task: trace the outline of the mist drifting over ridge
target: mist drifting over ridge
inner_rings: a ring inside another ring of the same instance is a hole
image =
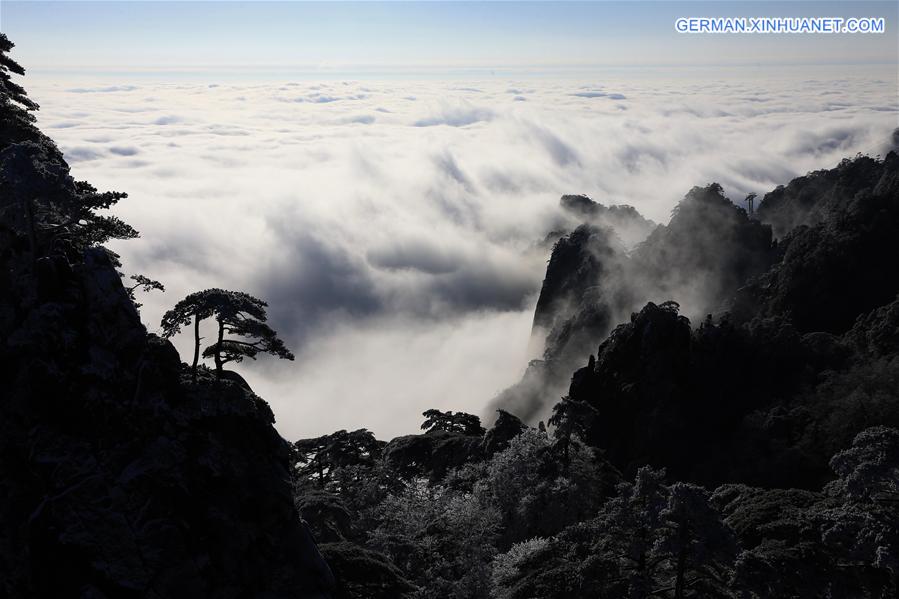
[[[404,81],[245,83],[68,82],[33,79],[30,94],[42,105],[38,123],[58,141],[76,177],[132,195],[117,211],[147,238],[115,246],[129,269],[164,281],[168,292],[141,296],[143,321],[156,324],[163,311],[189,291],[212,286],[242,288],[269,301],[273,323],[297,353],[296,364],[253,363],[241,366],[255,391],[272,403],[281,433],[290,438],[365,426],[384,437],[415,430],[421,410],[432,407],[480,412],[493,395],[519,378],[529,356],[525,350],[548,251],[538,243],[550,232],[578,224],[557,207],[561,194],[584,193],[605,204],[631,204],[656,222],[666,223],[671,209],[690,188],[717,180],[735,201],[751,191],[763,193],[809,170],[831,166],[847,155],[883,152],[896,120],[894,72],[847,78],[844,73],[764,80],[736,78],[573,81]]]

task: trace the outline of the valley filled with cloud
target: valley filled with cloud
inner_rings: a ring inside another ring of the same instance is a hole
[[[41,106],[37,124],[59,143],[77,179],[130,194],[114,212],[141,232],[143,238],[112,245],[122,256],[126,275],[141,273],[165,283],[166,293],[140,294],[142,316],[153,331],[163,313],[187,293],[209,287],[243,290],[269,301],[271,322],[297,356],[295,362],[264,360],[235,367],[276,412],[278,430],[289,439],[366,426],[383,438],[416,430],[425,408],[483,412],[492,396],[519,379],[535,348],[529,341],[533,309],[551,246],[543,241],[549,232],[569,229],[578,224],[557,207],[561,194],[585,194],[604,204],[632,204],[653,221],[666,223],[672,209],[691,187],[718,181],[732,200],[769,190],[811,170],[832,167],[847,155],[886,153],[897,122],[895,73],[890,67],[808,68],[776,72],[730,71],[614,72],[608,77],[560,80],[547,78],[463,80],[313,81],[159,81],[149,78],[124,81],[29,77],[28,92]],[[186,357],[191,339],[174,339]]]

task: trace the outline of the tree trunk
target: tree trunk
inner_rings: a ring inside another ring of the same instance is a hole
[[[214,354],[214,358],[216,367],[216,377],[220,379],[223,368],[223,363],[221,357],[221,353],[224,331],[224,325],[223,321],[219,320],[218,340]]]
[[[198,364],[200,353],[200,343],[201,339],[199,333],[200,318],[198,314],[195,314],[194,319],[195,346],[192,367],[193,380],[196,381]]]
[[[32,255],[32,265],[35,266],[37,259],[37,251],[36,228],[32,199],[28,198],[24,200],[25,217],[26,215],[30,251]]]
[[[684,599],[685,585],[686,555],[686,551],[685,547],[686,541],[685,527],[681,525],[679,533],[681,541],[677,559],[677,567],[675,585],[675,599]]]
[[[645,527],[641,527],[639,533],[641,550],[636,565],[636,572],[641,585],[647,590],[650,588],[651,582],[647,573],[646,535],[647,531]]]

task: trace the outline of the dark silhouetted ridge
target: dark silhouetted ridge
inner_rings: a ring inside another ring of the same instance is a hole
[[[194,382],[171,344],[147,332],[121,279],[117,256],[99,245],[107,240],[134,237],[138,233],[117,218],[100,213],[125,195],[99,192],[85,182],[75,181],[55,144],[34,127],[30,112],[36,108],[5,72],[22,72],[5,54],[13,46],[0,34],[0,233],[0,465],[0,597],[235,597],[326,598],[332,583],[331,574],[294,505],[289,480],[289,446],[273,428],[274,417],[267,404],[238,380],[217,380],[205,369]]]

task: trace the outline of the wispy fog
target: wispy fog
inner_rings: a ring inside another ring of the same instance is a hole
[[[212,286],[244,290],[269,301],[273,324],[297,356],[296,362],[262,361],[236,367],[275,410],[281,434],[291,438],[366,426],[384,438],[418,429],[421,411],[433,407],[480,413],[496,393],[519,379],[527,362],[532,312],[548,256],[546,233],[578,224],[557,208],[561,194],[585,194],[604,204],[632,204],[653,221],[666,223],[673,205],[693,186],[718,181],[732,199],[766,191],[812,169],[830,167],[848,155],[883,152],[897,121],[896,74],[887,69],[850,76],[796,71],[782,78],[688,77],[643,79],[638,76],[579,81],[530,80],[236,83],[232,81],[171,84],[131,80],[71,81],[28,78],[29,94],[42,105],[38,123],[62,148],[77,178],[131,194],[115,212],[142,232],[143,239],[117,244],[127,274],[142,273],[164,282],[168,292],[141,295],[143,320],[155,331],[163,312],[188,292]],[[189,354],[190,338],[175,339],[184,357]]]

